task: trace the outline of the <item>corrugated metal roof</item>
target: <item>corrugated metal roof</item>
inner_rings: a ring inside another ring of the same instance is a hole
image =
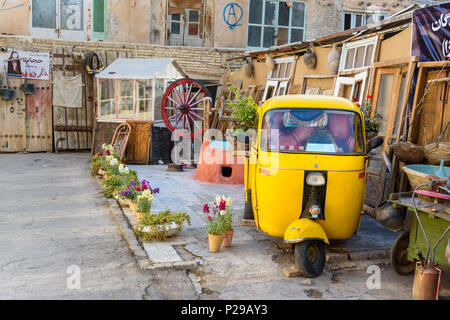
[[[176,70],[184,77],[187,75],[184,72],[174,59],[164,58],[153,58],[149,59],[143,58],[118,58],[101,72],[96,75],[97,78],[108,79],[133,79],[140,80],[158,78],[171,78],[168,74],[170,65],[173,65]]]

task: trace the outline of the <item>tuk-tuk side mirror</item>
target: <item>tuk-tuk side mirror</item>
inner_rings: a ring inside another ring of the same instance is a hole
[[[382,137],[376,137],[372,139],[367,143],[367,153],[368,153],[372,150],[380,146],[384,143],[384,138]]]

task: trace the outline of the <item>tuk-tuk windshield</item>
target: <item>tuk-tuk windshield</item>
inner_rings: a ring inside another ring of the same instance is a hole
[[[360,154],[364,153],[364,147],[361,120],[360,116],[355,112],[342,110],[324,109],[290,108],[268,110],[265,114],[263,120],[260,143],[261,149],[269,151],[318,153],[353,154]]]

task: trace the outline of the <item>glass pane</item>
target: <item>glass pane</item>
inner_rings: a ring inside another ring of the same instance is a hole
[[[262,23],[263,5],[263,0],[250,0],[249,13],[249,23],[261,24]]]
[[[33,27],[38,28],[47,28],[56,29],[56,5],[55,0],[33,0],[32,5],[32,23]]]
[[[366,24],[371,24],[375,22],[374,17],[376,16],[372,15],[367,15],[366,18]]]
[[[304,39],[304,34],[303,29],[293,29],[295,28],[291,29],[291,41],[289,42],[296,42],[303,41]]]
[[[355,27],[363,26],[362,25],[362,20],[363,16],[359,14],[358,13],[355,17]]]
[[[138,109],[137,107],[136,118],[138,120],[152,120],[152,97],[153,87],[151,82],[138,81],[137,84],[138,88],[137,103]]]
[[[251,47],[260,47],[261,45],[261,27],[257,26],[253,26],[249,25],[248,28],[248,46]]]
[[[119,118],[132,118],[133,116],[133,81],[131,80],[118,80],[119,100],[118,98],[119,103],[118,114]]]
[[[83,30],[83,0],[60,0],[60,24],[62,30],[76,30],[80,31]]]
[[[402,75],[401,85],[398,103],[397,104],[396,119],[395,121],[393,135],[396,136],[399,128],[399,121],[401,113],[402,106],[404,94],[405,87],[406,81],[406,73]]]
[[[355,61],[354,68],[359,68],[363,66],[363,64],[365,49],[367,47],[364,46],[356,48],[356,56]]]
[[[198,22],[199,20],[199,12],[196,10],[190,10],[189,13],[189,22]]]
[[[275,24],[275,16],[276,4],[275,2],[270,0],[266,0],[265,5],[265,14],[264,23],[265,25],[274,26]]]
[[[353,64],[355,53],[355,48],[354,48],[347,50],[347,53],[345,65],[345,69],[351,69],[353,68]]]
[[[384,133],[386,128],[386,120],[389,108],[391,95],[392,94],[392,90],[394,75],[390,74],[382,74],[380,81],[380,85],[378,93],[378,98],[377,102],[376,111],[381,114],[382,120],[380,124],[379,133]]]
[[[198,30],[199,32],[198,27],[199,25],[196,23],[190,23],[189,26],[188,30],[188,34],[191,36],[198,36]]]
[[[180,21],[181,17],[181,15],[179,14],[172,14],[171,16],[171,20],[174,21]]]
[[[278,77],[281,78],[285,78],[286,68],[286,63],[281,63],[280,65],[280,69]]]
[[[104,19],[105,13],[105,0],[94,0],[94,20],[93,25],[94,23],[93,30],[94,32],[98,32],[101,33],[105,32],[105,23]]]
[[[292,17],[292,21],[291,26],[298,27],[304,27],[305,23],[304,19],[305,15],[304,16],[305,11],[305,7],[304,3],[296,2],[293,3]]]
[[[264,27],[263,46],[263,47],[268,48],[275,45],[275,28],[271,27]]]
[[[292,108],[290,109],[283,108],[270,110],[264,115],[262,128],[264,133],[261,138],[261,148],[270,151],[297,152],[309,152],[340,153],[346,154],[361,153],[365,152],[361,143],[362,131],[361,119],[358,114],[348,111],[344,111],[320,109]]]
[[[289,17],[290,9],[284,1],[280,1],[279,4],[278,21],[278,25],[281,26],[289,26]]]
[[[286,62],[286,76],[287,78],[291,76],[291,70],[292,62],[288,62],[287,64]]]
[[[171,25],[171,33],[174,34],[180,34],[180,23],[178,22],[172,22]]]
[[[278,78],[278,76],[280,68],[280,64],[278,63],[274,65],[276,66],[275,67],[272,72],[272,77],[270,78]]]
[[[366,56],[364,63],[364,66],[370,66],[371,62],[372,64],[372,59],[373,55],[374,45],[369,45],[368,47],[367,45]]]
[[[100,117],[103,118],[115,118],[115,101],[114,84],[114,80],[100,80]]]
[[[351,29],[351,14],[349,13],[345,13],[344,16],[344,30],[346,30]]]
[[[278,30],[277,45],[280,45],[287,44],[289,39],[289,28],[283,28],[279,27]]]

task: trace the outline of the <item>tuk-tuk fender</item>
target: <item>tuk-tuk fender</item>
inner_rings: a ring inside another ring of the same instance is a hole
[[[325,232],[318,222],[306,218],[297,220],[291,223],[285,232],[284,238],[284,242],[289,243],[297,243],[302,242],[308,240],[321,240],[328,244],[329,244],[328,238]]]

